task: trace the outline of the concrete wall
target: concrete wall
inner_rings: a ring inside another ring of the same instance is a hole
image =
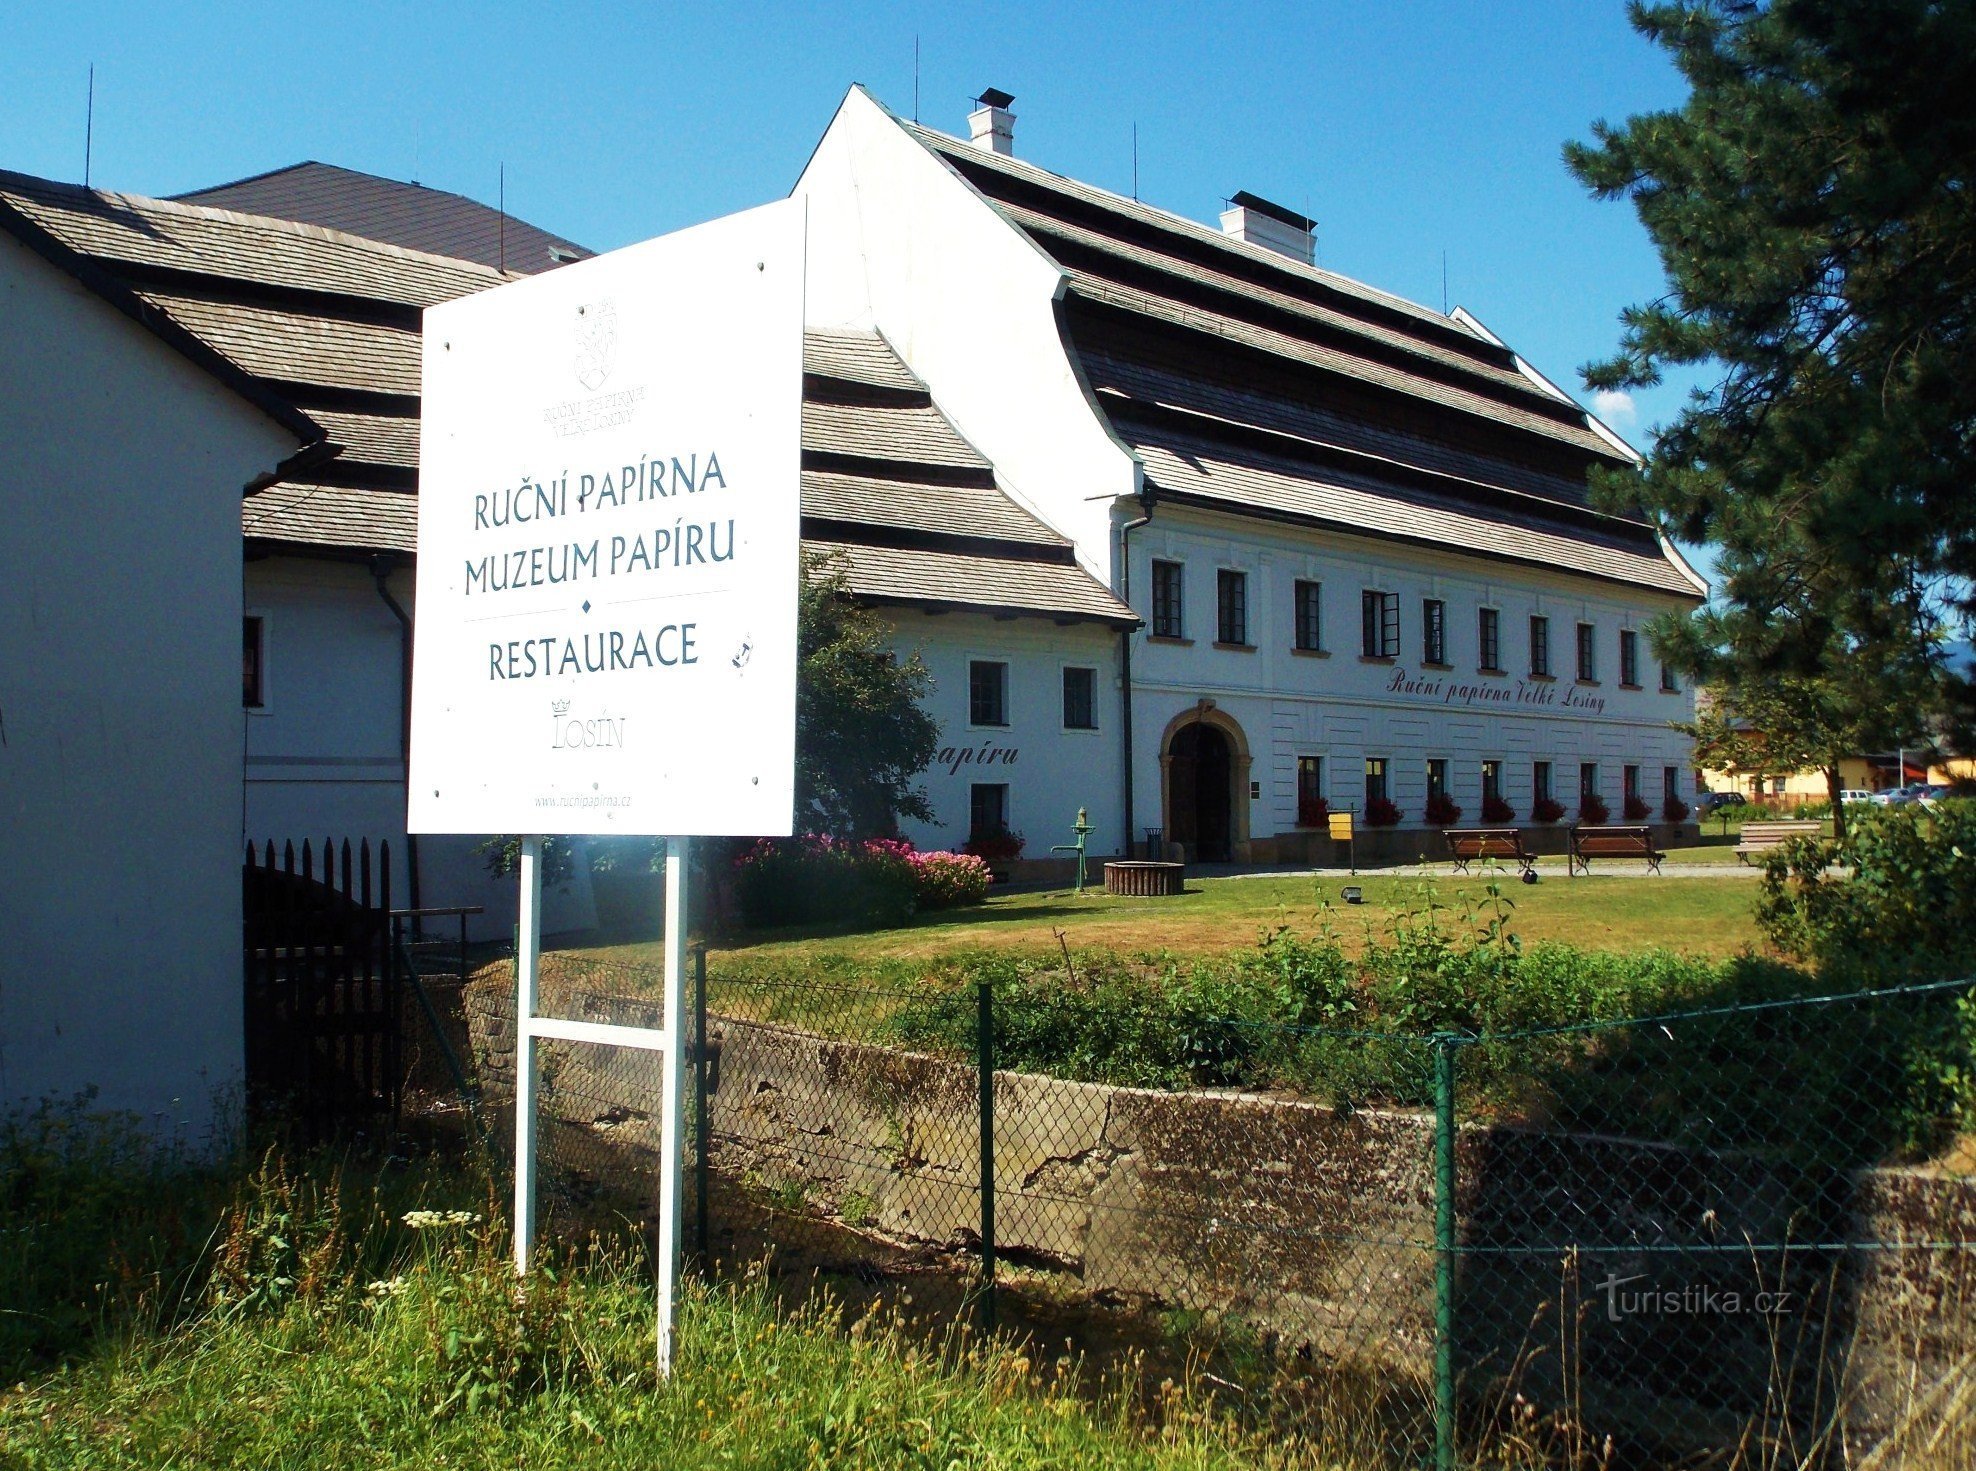
[[[240,829],[242,784],[240,506],[243,484],[297,448],[295,439],[150,334],[11,239],[0,235],[0,438],[12,487],[0,540],[0,824],[7,844],[0,908],[0,1106],[96,1087],[102,1106],[139,1113],[161,1131],[203,1132],[242,1074]]]
[[[1967,1389],[1976,1258],[1966,1250],[1722,1252],[1722,1242],[1968,1242],[1976,1231],[1976,1180],[1898,1169],[1813,1172],[1762,1159],[1548,1129],[1464,1125],[1457,1153],[1457,1357],[1471,1400],[1507,1380],[1543,1409],[1576,1410],[1594,1429],[1626,1428],[1688,1447],[1731,1442],[1750,1420],[1777,1417],[1775,1397],[1784,1388],[1797,1413],[1846,1402],[1849,1446],[1862,1450],[1932,1397]],[[1433,1118],[1422,1113],[1207,1092],[1166,1093],[996,1074],[996,1246],[1007,1261],[1061,1275],[1043,1294],[1184,1308],[1233,1320],[1286,1363],[1376,1366],[1418,1386],[1432,1365],[1434,1294]],[[893,1241],[969,1250],[979,1239],[977,1072],[965,1064],[721,1016],[711,1024],[710,1159],[721,1180],[795,1189],[813,1210]],[[647,1178],[660,1122],[650,1058],[622,1048],[551,1045],[541,1105],[603,1177]],[[468,999],[471,1051],[483,1085],[502,1098],[513,1088],[512,992],[485,988]],[[547,1004],[557,1015],[656,1026],[656,1002],[551,987]],[[1714,1311],[1609,1312],[1607,1278],[1665,1293],[1714,1291]],[[1785,1288],[1794,1295],[1779,1314],[1722,1308],[1722,1297]]]

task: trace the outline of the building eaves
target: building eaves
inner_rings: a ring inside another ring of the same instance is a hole
[[[1235,515],[1291,522],[1359,537],[1410,543],[1457,556],[1518,563],[1643,588],[1688,600],[1702,595],[1662,553],[1657,539],[1647,527],[1632,535],[1606,535],[1526,517],[1493,516],[1466,504],[1431,501],[1415,492],[1383,493],[1341,476],[1325,476],[1293,461],[1235,453],[1216,441],[1128,423],[1122,429],[1145,465],[1147,482],[1156,497]]]

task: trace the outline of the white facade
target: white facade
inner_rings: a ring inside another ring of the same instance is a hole
[[[408,842],[402,737],[402,630],[367,562],[274,556],[246,564],[244,613],[263,619],[263,705],[243,712],[245,800],[240,810],[240,836],[246,843],[364,839],[389,843],[393,856],[393,907],[480,905],[487,911],[469,926],[476,939],[505,937],[514,926],[516,880],[492,878],[472,839],[427,836]],[[550,932],[587,928],[595,919],[587,868],[579,863],[568,882],[545,892],[545,922]],[[416,616],[412,570],[399,562],[388,569],[383,586],[407,613]],[[420,883],[416,897],[411,887],[413,854]]]
[[[941,726],[939,748],[921,783],[936,813],[934,824],[907,823],[905,834],[923,849],[958,848],[968,837],[975,786],[1007,787],[1007,823],[1026,838],[1025,858],[1048,857],[1051,845],[1071,842],[1077,811],[1083,807],[1098,830],[1090,838],[1091,852],[1118,852],[1121,782],[1118,634],[1094,625],[1055,626],[1047,621],[993,618],[962,612],[938,617],[909,613],[898,616],[898,644],[902,652],[918,651],[934,680],[926,708]],[[1004,666],[1006,703],[1003,722],[978,723],[970,717],[971,665]],[[1091,670],[1090,727],[1066,725],[1064,670]]]
[[[1616,820],[1621,815],[1626,766],[1637,766],[1641,793],[1658,815],[1669,768],[1684,798],[1691,797],[1690,744],[1671,724],[1692,719],[1692,694],[1665,690],[1641,629],[1650,617],[1682,605],[1621,586],[1537,569],[1177,508],[1160,510],[1131,536],[1133,603],[1150,623],[1134,637],[1135,829],[1173,826],[1157,760],[1174,723],[1212,698],[1215,718],[1238,729],[1255,794],[1235,824],[1253,840],[1297,832],[1298,757],[1321,758],[1323,794],[1334,809],[1365,811],[1367,758],[1386,760],[1390,796],[1407,827],[1423,827],[1429,760],[1447,761],[1448,791],[1470,825],[1482,822],[1482,762],[1501,762],[1501,794],[1524,823],[1530,820],[1536,762],[1550,763],[1553,798],[1575,810],[1582,765],[1597,765],[1596,784]],[[1183,568],[1183,635],[1178,641],[1151,633],[1152,565],[1157,559]],[[1250,648],[1217,646],[1217,572],[1227,569],[1246,576]],[[1399,654],[1367,657],[1362,648],[1362,594],[1370,589],[1398,598]],[[1317,583],[1322,616],[1321,653],[1296,648],[1295,583]],[[1423,604],[1440,601],[1446,618],[1443,667],[1423,667]],[[1548,618],[1550,678],[1531,678],[1531,617]],[[1481,669],[1481,610],[1497,612],[1498,672]],[[1577,627],[1593,628],[1594,682],[1577,680]],[[1620,685],[1620,632],[1636,634],[1637,685]]]
[[[0,555],[0,825],[9,849],[0,897],[0,1107],[97,1089],[99,1106],[138,1114],[159,1132],[202,1137],[237,1089],[243,1066],[241,940],[240,491],[298,448],[297,438],[98,296],[8,236],[0,235],[0,434],[14,485]]]
[[[1654,615],[1688,607],[1705,589],[1693,579],[1693,598],[1487,555],[1151,502],[1151,522],[1124,533],[1148,508],[1143,461],[1110,427],[1067,344],[1060,310],[1069,277],[882,106],[854,87],[794,189],[810,205],[809,324],[879,330],[929,387],[942,413],[994,463],[998,485],[1075,543],[1078,560],[1148,622],[1130,637],[1131,812],[1125,810],[1119,688],[1127,676],[1117,634],[1034,621],[902,620],[901,648],[921,647],[942,682],[934,704],[950,751],[1005,745],[1003,733],[970,728],[965,709],[969,660],[1006,660],[1035,707],[1058,698],[1043,686],[1072,651],[1104,670],[1098,735],[1036,725],[1006,733],[1021,755],[994,773],[1010,785],[1011,821],[1028,839],[1025,857],[1044,857],[1082,803],[1100,828],[1093,851],[1117,852],[1150,829],[1184,828],[1168,778],[1175,736],[1191,722],[1212,724],[1230,746],[1230,854],[1238,859],[1290,855],[1267,841],[1299,834],[1298,758],[1321,758],[1322,793],[1334,808],[1365,810],[1368,760],[1381,760],[1402,828],[1423,829],[1431,761],[1469,824],[1482,822],[1483,762],[1495,762],[1501,796],[1528,825],[1539,763],[1548,763],[1551,795],[1571,813],[1587,779],[1619,821],[1630,769],[1657,822],[1666,792],[1693,797],[1689,743],[1672,725],[1692,718],[1692,695],[1665,689],[1642,629]],[[987,780],[978,764],[953,770],[937,762],[926,778],[945,826],[912,836],[951,844],[965,835],[967,785]],[[1178,641],[1153,635],[1151,564],[1156,558],[1185,566],[1186,632]],[[1393,657],[1363,657],[1360,594],[1369,589],[1396,597],[1401,644]],[[1250,648],[1217,646],[1216,573],[1224,569],[1245,575]],[[1296,651],[1292,585],[1301,578],[1323,584],[1324,651]],[[1422,603],[1442,603],[1447,636],[1442,668],[1423,668]],[[1528,648],[1532,616],[1549,618],[1551,677],[1532,677]],[[1478,667],[1479,609],[1497,611],[1500,672]],[[1579,624],[1590,624],[1597,668],[1581,683],[1576,660]],[[1638,688],[1620,687],[1620,633],[1633,633]]]

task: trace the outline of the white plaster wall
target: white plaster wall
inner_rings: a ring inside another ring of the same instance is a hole
[[[0,235],[0,434],[13,493],[0,536],[0,828],[6,847],[0,904],[0,1107],[94,1087],[101,1107],[136,1112],[160,1131],[202,1136],[242,1074],[240,819],[240,499],[244,483],[296,449],[296,438],[14,240]]]
[[[388,842],[393,853],[393,907],[411,905],[401,747],[400,629],[365,563],[273,556],[246,565],[246,611],[265,617],[265,707],[244,715],[246,791],[242,835],[249,842],[359,838]],[[516,880],[491,878],[472,838],[426,836],[418,841],[421,906],[482,905],[487,912],[469,923],[474,939],[504,938],[513,930],[517,901]],[[571,881],[545,892],[545,928],[551,933],[586,928],[595,922],[589,880],[580,867]],[[387,585],[402,607],[416,614],[412,573],[404,568],[391,574]]]
[[[1131,600],[1149,626],[1133,636],[1136,828],[1162,825],[1159,742],[1169,722],[1205,696],[1242,726],[1262,793],[1250,806],[1252,837],[1295,831],[1296,757],[1322,756],[1330,803],[1363,810],[1365,758],[1387,757],[1391,795],[1409,827],[1421,827],[1429,758],[1449,759],[1451,791],[1469,823],[1481,822],[1481,761],[1504,761],[1504,794],[1523,822],[1529,821],[1534,761],[1553,763],[1553,795],[1575,813],[1579,762],[1599,762],[1601,792],[1618,822],[1625,764],[1641,765],[1641,792],[1659,813],[1663,766],[1677,767],[1681,794],[1692,803],[1692,745],[1671,723],[1693,720],[1693,692],[1664,693],[1643,629],[1650,617],[1686,603],[1562,573],[1165,506],[1131,538]],[[1528,673],[1528,619],[1535,613],[1551,618],[1551,706],[1464,705],[1447,697],[1448,687],[1515,688]],[[1365,589],[1395,592],[1400,598],[1401,655],[1391,666],[1361,659],[1360,594]],[[1184,565],[1184,642],[1151,639],[1151,564],[1156,558]],[[1248,576],[1250,651],[1216,648],[1216,571],[1241,570]],[[1294,651],[1294,583],[1303,578],[1323,585],[1325,658]],[[1447,603],[1447,671],[1421,671],[1421,604],[1430,597]],[[1479,674],[1479,607],[1500,610],[1502,676]],[[1599,685],[1581,688],[1575,682],[1576,624],[1596,626]],[[1640,630],[1640,690],[1618,687],[1620,629]],[[1441,695],[1391,693],[1398,672],[1442,683]],[[1566,707],[1566,698],[1604,700],[1602,712]]]
[[[1074,542],[1080,563],[1111,586],[1110,506],[1114,498],[1137,494],[1139,467],[1092,407],[1062,340],[1054,307],[1064,282],[1056,266],[861,89],[853,87],[792,192],[809,200],[806,316],[810,326],[877,328],[926,382],[944,413],[992,461],[1001,486]]]
[[[998,620],[982,614],[898,614],[896,648],[902,656],[918,650],[935,681],[925,707],[940,724],[940,751],[921,781],[935,809],[937,824],[907,824],[906,835],[923,849],[957,848],[969,838],[970,787],[979,781],[1008,784],[1011,824],[1026,837],[1026,858],[1047,858],[1052,844],[1072,842],[1076,811],[1083,806],[1096,829],[1087,840],[1092,855],[1120,852],[1120,701],[1117,632],[1088,623],[1059,627],[1043,619]],[[986,729],[969,724],[969,663],[977,659],[1008,663],[1008,726]],[[1095,732],[1063,727],[1062,670],[1067,664],[1096,669]]]

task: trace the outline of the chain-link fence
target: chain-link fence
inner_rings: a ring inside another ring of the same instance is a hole
[[[1793,1467],[1949,1433],[1976,1441],[1976,1158],[1957,1133],[1972,1016],[1969,982],[1743,1004],[1623,1021],[1479,1036],[1268,1026],[1208,1016],[1189,1020],[1197,1082],[1213,1084],[1221,1058],[1267,1052],[1281,1091],[1131,1086],[1103,1079],[1102,1013],[1050,1034],[1017,984],[854,986],[816,979],[708,978],[700,957],[688,1082],[686,1242],[712,1267],[760,1263],[792,1295],[826,1290],[852,1313],[879,1307],[935,1329],[993,1327],[1077,1360],[1092,1377],[1130,1376],[1156,1409],[1162,1383],[1185,1383],[1251,1420],[1352,1452],[1450,1465],[1515,1447],[1553,1460],[1663,1464],[1707,1452]],[[540,1086],[544,1225],[580,1228],[646,1219],[656,1209],[658,1057],[621,1048],[542,1043]],[[544,955],[541,1010],[578,1019],[658,1025],[656,969]],[[470,992],[468,1016],[481,1085],[512,1087],[512,977],[494,971]]]

